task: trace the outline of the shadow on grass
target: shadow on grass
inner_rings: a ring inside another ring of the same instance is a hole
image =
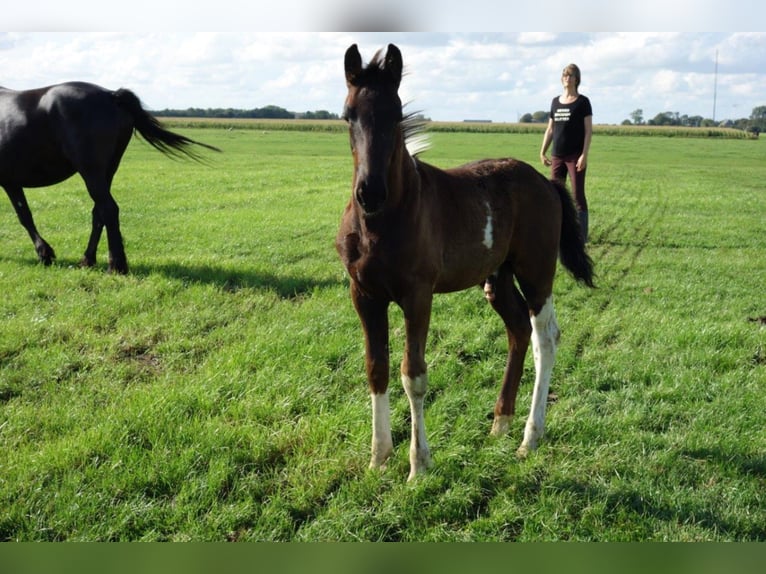
[[[547,485],[550,491],[565,491],[580,499],[584,507],[594,506],[594,501],[602,501],[603,507],[602,518],[605,524],[619,526],[632,522],[640,529],[646,529],[646,535],[658,528],[646,519],[672,525],[694,525],[709,532],[712,537],[715,533],[723,538],[739,541],[765,541],[766,537],[762,521],[757,514],[758,501],[754,499],[749,500],[740,515],[723,515],[720,510],[709,507],[710,501],[703,498],[674,497],[669,493],[662,494],[653,489],[629,484],[613,486],[594,485],[582,480],[566,479]],[[761,480],[766,476],[766,457],[757,452],[732,453],[724,449],[712,448],[685,450],[682,455],[695,459],[732,467],[737,476],[751,476]]]
[[[345,284],[343,280],[324,277],[317,277],[294,275],[280,275],[275,273],[265,272],[246,267],[238,269],[226,266],[199,264],[168,263],[156,264],[131,263],[129,275],[142,278],[157,274],[189,284],[213,285],[230,292],[236,292],[242,289],[271,290],[282,299],[289,300],[297,299],[318,289],[341,287]],[[62,268],[80,269],[79,260],[59,257],[52,266]],[[40,262],[32,258],[2,258],[23,265],[44,267]],[[108,273],[105,260],[91,269],[95,273]]]
[[[227,267],[211,265],[179,264],[172,263],[168,264],[148,265],[136,264],[131,266],[130,274],[139,277],[146,277],[153,274],[158,274],[187,283],[193,283],[217,286],[226,291],[236,292],[242,289],[270,290],[274,292],[282,299],[289,300],[298,298],[315,290],[342,286],[342,282],[338,280],[306,276],[286,275],[264,272],[248,268],[234,269]]]

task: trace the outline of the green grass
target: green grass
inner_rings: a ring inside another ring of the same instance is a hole
[[[537,452],[522,462],[514,456],[529,405],[532,369],[530,355],[510,437],[490,440],[491,413],[505,361],[505,333],[478,290],[436,297],[427,354],[431,376],[425,418],[435,463],[431,473],[408,485],[408,405],[395,375],[403,346],[401,312],[392,309],[392,421],[396,453],[384,472],[369,471],[370,409],[364,374],[361,330],[348,296],[346,275],[332,245],[340,216],[350,192],[351,160],[345,133],[254,129],[185,128],[183,133],[224,149],[209,166],[168,160],[137,139],[130,147],[114,183],[131,272],[126,278],[105,273],[105,243],[97,270],[76,268],[88,236],[91,204],[80,179],[27,193],[39,228],[60,257],[50,269],[36,263],[32,245],[7,204],[0,217],[0,540],[599,540],[766,540],[765,338],[757,318],[765,316],[766,254],[763,142],[750,140],[614,137],[594,138],[587,185],[598,290],[583,289],[561,272],[555,290],[562,340],[554,375],[546,438]],[[425,160],[445,167],[481,157],[512,155],[537,164],[539,134],[436,132]]]

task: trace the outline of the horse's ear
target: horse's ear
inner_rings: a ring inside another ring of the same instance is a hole
[[[401,81],[403,68],[403,62],[401,53],[397,46],[393,44],[389,44],[385,60],[385,68],[390,74],[394,82],[398,88]]]
[[[362,70],[362,59],[358,49],[357,44],[352,44],[347,50],[345,56],[345,73],[347,84],[352,85],[361,72]]]

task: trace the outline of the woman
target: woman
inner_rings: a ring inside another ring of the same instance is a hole
[[[561,79],[563,90],[561,95],[553,98],[548,126],[544,134],[540,155],[543,165],[551,167],[551,177],[564,183],[568,174],[570,181],[573,195],[579,214],[582,234],[585,242],[588,238],[588,208],[585,193],[585,180],[588,154],[592,136],[592,108],[589,99],[578,92],[581,79],[580,69],[573,63],[564,68]],[[553,144],[551,160],[546,154],[551,143]]]

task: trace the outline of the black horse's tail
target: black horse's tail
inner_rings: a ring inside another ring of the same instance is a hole
[[[151,145],[163,153],[176,157],[186,156],[196,161],[203,161],[203,157],[193,149],[193,145],[200,146],[220,153],[221,150],[213,146],[196,141],[179,134],[170,131],[164,128],[159,120],[145,110],[136,94],[127,89],[121,88],[112,93],[117,104],[129,113],[133,117],[135,130]]]
[[[559,256],[562,264],[573,276],[577,280],[590,287],[594,287],[594,281],[593,262],[587,253],[577,211],[570,194],[562,183],[555,180],[550,180],[560,197],[562,208],[562,225]]]

